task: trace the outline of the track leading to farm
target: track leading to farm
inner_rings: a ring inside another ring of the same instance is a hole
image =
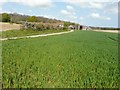
[[[56,33],[46,34],[35,35],[29,36],[16,37],[8,38],[4,38],[0,39],[0,40],[4,41],[5,40],[16,39],[29,38],[41,37],[46,36],[59,35],[69,33],[75,31],[73,30],[69,31]]]

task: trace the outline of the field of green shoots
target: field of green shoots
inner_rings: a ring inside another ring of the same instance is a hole
[[[74,32],[62,35],[43,37],[35,38],[23,39],[11,40],[3,41],[2,52],[2,66],[3,72],[2,70],[3,87],[6,88],[28,88],[43,88],[41,87],[48,88],[101,88],[117,88],[118,86],[118,66],[118,34],[100,32],[88,31],[76,31]]]

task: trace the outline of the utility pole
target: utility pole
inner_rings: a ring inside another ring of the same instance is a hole
[[[10,22],[12,25],[13,21],[12,16],[13,18],[13,13],[11,12]]]

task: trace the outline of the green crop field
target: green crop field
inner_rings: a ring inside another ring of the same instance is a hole
[[[12,87],[16,88],[20,87],[24,88],[28,87],[35,88],[40,88],[42,87],[47,88],[51,88],[55,87],[58,88],[62,87],[67,88],[104,88],[117,88],[118,86],[118,78],[119,73],[118,68],[118,34],[100,32],[88,31],[74,31],[76,32],[68,33],[68,34],[52,36],[35,38],[23,39],[22,39],[3,41],[2,52],[2,71],[3,87],[7,88],[8,87]]]

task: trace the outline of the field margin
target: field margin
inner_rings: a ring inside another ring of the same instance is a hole
[[[28,36],[16,37],[8,38],[4,38],[0,39],[2,41],[8,40],[17,39],[29,38],[33,38],[46,36],[59,35],[72,32],[75,30],[71,30],[71,31],[62,32],[58,33],[45,34],[36,35]]]

